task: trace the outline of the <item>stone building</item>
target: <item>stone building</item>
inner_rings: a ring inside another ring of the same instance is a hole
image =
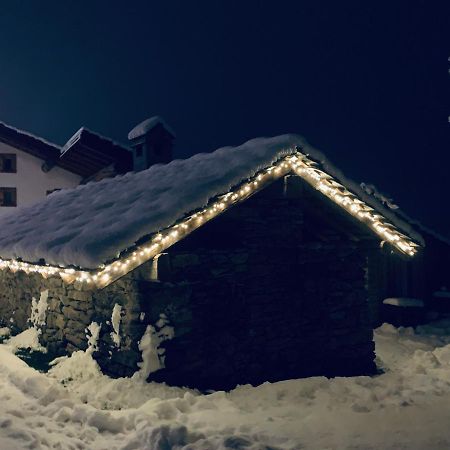
[[[407,221],[348,179],[299,136],[287,135],[268,139],[255,139],[235,148],[225,148],[99,182],[56,193],[40,203],[0,220],[0,323],[13,323],[20,331],[28,326],[32,302],[45,301],[46,317],[39,326],[42,344],[57,353],[87,349],[87,327],[94,322],[101,326],[94,356],[105,373],[116,376],[130,376],[137,371],[147,379],[207,389],[230,388],[236,385],[316,375],[328,376],[369,374],[375,372],[371,309],[378,301],[379,278],[374,262],[383,251],[400,260],[414,259],[422,250],[423,238]]]

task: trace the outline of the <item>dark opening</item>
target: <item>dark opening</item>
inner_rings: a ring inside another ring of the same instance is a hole
[[[17,171],[16,155],[14,154],[0,154],[0,172],[3,173],[16,173]]]
[[[47,189],[46,194],[47,196],[54,192],[61,190],[60,188],[54,188],[56,189],[48,190]]]
[[[5,207],[16,207],[17,205],[17,192],[16,188],[2,187],[0,189],[0,206]]]

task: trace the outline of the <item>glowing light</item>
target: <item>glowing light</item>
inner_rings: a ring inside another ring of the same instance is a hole
[[[418,245],[400,231],[377,212],[325,172],[321,170],[316,163],[300,152],[296,152],[285,157],[258,173],[252,178],[239,185],[225,194],[218,196],[203,209],[183,219],[176,224],[157,233],[148,243],[136,247],[130,256],[123,256],[97,270],[90,271],[77,269],[70,267],[63,267],[36,265],[21,261],[0,259],[0,270],[8,269],[14,272],[21,270],[27,273],[39,273],[43,276],[58,275],[69,283],[74,281],[93,283],[98,287],[104,287],[144,263],[154,258],[167,248],[185,237],[204,223],[220,214],[234,204],[247,198],[275,179],[292,172],[299,176],[309,184],[336,203],[354,217],[371,228],[383,241],[387,241],[403,253],[412,256],[417,252]]]

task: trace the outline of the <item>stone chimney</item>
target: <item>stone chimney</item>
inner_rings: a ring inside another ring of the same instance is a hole
[[[154,116],[140,123],[129,132],[128,137],[133,153],[133,167],[134,171],[139,171],[144,170],[155,164],[162,163],[167,163],[172,160],[173,146],[175,135],[173,131],[160,116]]]

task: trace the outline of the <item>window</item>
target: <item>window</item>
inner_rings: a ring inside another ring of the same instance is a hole
[[[17,171],[16,159],[16,155],[14,154],[0,154],[0,173],[16,173]]]
[[[0,187],[0,207],[16,207],[17,205],[17,192],[16,188],[4,187]]]

